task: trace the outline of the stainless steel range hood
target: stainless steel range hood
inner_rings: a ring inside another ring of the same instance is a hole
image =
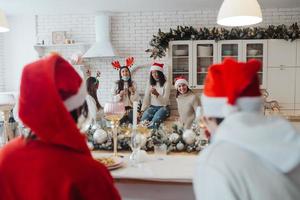
[[[96,42],[91,47],[84,55],[83,58],[91,58],[108,57],[112,57],[117,56],[117,54],[111,43],[110,36],[110,29],[111,25],[110,21],[110,17],[108,13],[98,13],[95,18],[95,22]]]

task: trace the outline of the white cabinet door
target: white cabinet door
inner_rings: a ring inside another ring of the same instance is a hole
[[[297,42],[297,66],[300,67],[300,39],[298,39]]]
[[[296,66],[296,46],[297,42],[293,42],[282,40],[268,40],[268,67],[288,66]]]
[[[294,109],[295,87],[295,68],[291,68],[279,67],[274,68],[270,67],[269,69],[268,67],[268,73],[267,90],[269,94],[268,100],[274,100],[278,101],[281,107],[281,109]]]
[[[296,79],[295,94],[295,109],[300,109],[300,67],[299,65],[296,69]]]
[[[211,40],[203,40],[201,41],[194,41],[193,46],[193,72],[192,70],[193,84],[194,86],[191,88],[195,88],[199,89],[203,88],[204,81],[208,71],[208,67],[212,65],[213,64],[217,63],[217,55],[218,57],[217,50],[217,44],[215,41]]]
[[[218,42],[218,61],[219,63],[223,61],[226,57],[230,57],[239,61],[241,61],[243,57],[242,52],[242,40],[228,40],[226,41],[222,41]]]
[[[192,69],[193,52],[192,51],[192,41],[174,41],[169,43],[170,51],[171,65],[169,68],[169,80],[173,85],[174,83],[174,79],[179,76],[183,77],[187,80],[188,80],[190,86],[193,86],[193,79],[191,75]]]
[[[243,50],[242,48],[243,53],[243,57],[242,61],[247,61],[251,59],[255,59],[260,60],[262,64],[261,69],[258,73],[259,78],[260,82],[261,88],[266,88],[267,78],[267,40],[243,40]]]

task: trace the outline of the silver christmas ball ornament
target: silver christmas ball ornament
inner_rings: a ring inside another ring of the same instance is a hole
[[[184,144],[182,142],[178,142],[176,146],[176,148],[178,151],[182,151],[184,148]]]
[[[183,139],[187,145],[188,143],[189,145],[194,143],[196,138],[196,135],[194,131],[190,129],[188,129],[184,131],[183,135]]]
[[[99,144],[101,144],[107,141],[108,137],[107,132],[102,129],[99,129],[95,131],[93,135],[93,137],[94,143]]]

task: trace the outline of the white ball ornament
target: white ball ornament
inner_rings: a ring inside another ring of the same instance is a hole
[[[184,131],[183,136],[183,140],[184,140],[186,144],[193,144],[195,142],[196,136],[195,132],[190,129],[188,129]]]
[[[107,133],[102,129],[99,129],[95,131],[93,135],[94,142],[98,144],[101,144],[107,141],[108,137]]]
[[[177,143],[176,148],[178,151],[182,151],[184,148],[184,144],[182,142],[178,142],[180,143]]]

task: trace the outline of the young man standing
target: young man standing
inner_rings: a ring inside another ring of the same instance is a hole
[[[206,200],[220,199],[225,200],[295,200],[300,198],[300,134],[285,120],[279,117],[265,117],[262,113],[262,102],[257,73],[262,65],[259,61],[253,60],[243,63],[229,59],[220,64],[214,65],[209,68],[202,97],[203,113],[203,122],[212,135],[212,142],[200,155],[197,164],[197,171],[194,180],[194,190],[197,199]]]

